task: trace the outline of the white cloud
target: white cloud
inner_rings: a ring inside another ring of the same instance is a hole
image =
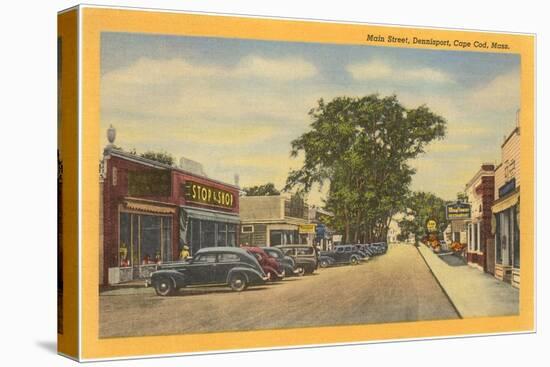
[[[520,81],[519,70],[515,70],[505,74],[501,74],[485,85],[472,92],[469,97],[469,101],[474,105],[476,105],[481,108],[498,109],[508,109],[512,106],[519,107],[520,103]]]
[[[225,122],[246,119],[258,121],[273,120],[283,121],[287,124],[297,121],[307,120],[307,113],[318,97],[296,92],[294,84],[285,82],[312,77],[318,72],[315,66],[300,58],[290,57],[270,59],[249,54],[232,68],[209,65],[195,65],[183,59],[173,59],[157,60],[142,58],[126,68],[114,70],[105,74],[101,82],[101,105],[103,114],[131,115],[148,116],[152,119],[178,119],[184,122],[223,118]]]
[[[313,77],[318,74],[317,67],[303,59],[295,57],[267,58],[255,55],[248,55],[233,67],[227,67],[198,64],[193,64],[182,58],[162,59],[140,58],[133,64],[125,68],[114,70],[104,75],[103,82],[115,82],[139,85],[172,83],[181,80],[196,78],[247,79],[251,78],[275,81],[284,81],[301,80]]]
[[[351,64],[346,67],[347,71],[357,80],[371,80],[390,79],[394,81],[419,81],[439,83],[453,83],[454,81],[449,75],[437,69],[425,67],[421,68],[413,68],[405,66],[398,68],[392,66],[379,60],[373,60],[367,63],[363,63]]]
[[[235,76],[263,78],[282,81],[301,80],[313,77],[318,73],[317,68],[312,64],[300,58],[291,57],[287,57],[276,59],[270,59],[251,55],[242,59],[234,72]]]

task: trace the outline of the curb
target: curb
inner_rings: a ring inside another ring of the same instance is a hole
[[[450,303],[457,315],[459,319],[463,319],[462,315],[449,295],[437,277],[434,273],[432,269],[422,253],[419,248],[419,246],[415,246],[418,252],[421,257],[440,288]]]

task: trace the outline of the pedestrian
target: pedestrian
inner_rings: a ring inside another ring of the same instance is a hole
[[[180,260],[185,260],[190,256],[189,247],[186,245],[185,244],[182,248],[182,250],[180,252]]]

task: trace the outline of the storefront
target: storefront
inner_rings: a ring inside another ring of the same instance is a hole
[[[214,246],[218,247],[223,246],[228,246],[233,247],[237,246],[237,231],[239,224],[239,217],[235,216],[187,207],[182,207],[180,217],[187,218],[187,229],[185,235],[186,243],[190,250],[191,255],[195,253],[201,248]]]
[[[254,246],[274,246],[292,244],[312,244],[315,236],[315,228],[311,231],[307,232],[303,230],[303,226],[309,224],[308,215],[309,208],[305,202],[299,198],[295,198],[283,195],[275,196],[245,196],[240,198],[240,213],[241,223],[240,244],[246,244]]]
[[[103,243],[100,262],[103,266],[103,283],[113,284],[133,280],[145,278],[162,263],[180,260],[180,255],[184,246],[188,247],[191,256],[201,248],[217,246],[236,246],[238,241],[239,207],[239,191],[238,187],[220,182],[177,167],[170,166],[114,149],[106,149],[102,164],[103,234]]]
[[[520,169],[519,165],[520,159],[520,132],[518,125],[507,138],[502,145],[502,162],[497,168],[495,174],[495,195],[496,199],[492,207],[493,217],[493,230],[496,249],[495,270],[495,277],[519,288],[520,282],[520,232],[519,228],[520,216]]]
[[[494,199],[494,182],[495,168],[493,164],[483,164],[471,180],[466,184],[465,191],[471,211],[471,216],[470,220],[466,222],[467,226],[467,249],[466,256],[468,264],[486,272],[494,273],[494,245],[491,234],[491,209]]]

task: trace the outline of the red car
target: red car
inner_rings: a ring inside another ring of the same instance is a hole
[[[272,281],[281,280],[285,277],[285,272],[281,265],[277,261],[276,259],[268,255],[264,250],[259,247],[246,246],[241,247],[254,256],[255,256],[263,270],[268,277]]]

